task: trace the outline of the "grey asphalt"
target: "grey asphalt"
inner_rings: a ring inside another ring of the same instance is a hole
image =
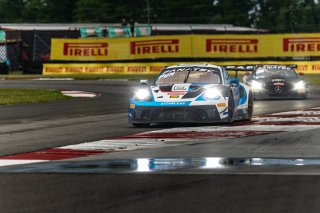
[[[320,177],[316,172],[320,167],[300,167],[300,169],[293,168],[294,174],[282,173],[287,167],[277,167],[268,174],[264,168],[247,168],[243,174],[237,169],[223,173],[214,170],[206,173],[194,171],[177,170],[173,172],[163,173],[81,173],[37,172],[13,173],[1,167],[0,180],[0,212],[196,212],[319,212],[319,202]],[[101,97],[94,99],[81,99],[51,103],[14,106],[0,106],[0,155],[13,154],[102,139],[139,132],[167,128],[167,126],[159,126],[143,129],[130,127],[127,123],[126,112],[130,93],[137,82],[75,81],[68,82],[61,81],[0,81],[0,87],[17,87],[50,88],[65,90],[81,90],[100,93]],[[122,153],[115,153],[82,159],[86,162],[91,161],[113,159],[126,159],[148,157],[249,157],[316,157],[320,156],[320,143],[318,130],[310,130],[305,132],[258,136],[201,144]],[[309,100],[259,101],[255,103],[255,114],[264,114],[320,106],[319,90],[314,88]]]
[[[81,212],[122,212],[204,212],[311,212],[320,212],[320,176],[300,175],[223,175],[209,174],[205,175],[199,174],[82,174],[0,174],[0,202],[1,212],[72,212],[76,213]]]
[[[131,95],[134,86],[138,85],[138,81],[130,81],[126,82],[120,81],[46,81],[24,80],[0,81],[0,87],[5,88],[44,88],[64,90],[80,90],[99,93],[100,97],[93,99],[76,99],[69,101],[63,101],[51,103],[27,104],[24,105],[0,106],[0,156],[41,150],[49,148],[62,146],[104,139],[141,132],[171,127],[172,126],[156,126],[149,128],[132,128],[127,122],[127,116],[128,100]],[[261,114],[299,109],[320,106],[320,95],[318,87],[313,87],[310,99],[306,100],[263,101],[255,101],[255,114]]]

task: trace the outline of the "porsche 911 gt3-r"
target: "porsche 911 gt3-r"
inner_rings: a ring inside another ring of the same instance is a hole
[[[239,82],[237,78],[230,78],[228,73],[226,67],[213,65],[193,64],[195,65],[178,65],[167,67],[161,72],[153,84],[151,85],[144,81],[141,84],[134,92],[133,96],[130,100],[129,115],[129,122],[134,126],[146,126],[152,123],[182,122],[185,123],[206,123],[229,122],[236,120],[250,120],[253,113],[253,99],[249,86]]]

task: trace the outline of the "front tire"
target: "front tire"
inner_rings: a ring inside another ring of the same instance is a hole
[[[234,119],[233,120],[234,115],[234,111],[235,107],[234,100],[232,93],[230,92],[228,99],[228,116],[227,123],[231,123]]]
[[[247,118],[243,120],[246,121],[250,121],[252,119],[253,115],[253,96],[251,91],[249,94],[248,103],[248,107]]]

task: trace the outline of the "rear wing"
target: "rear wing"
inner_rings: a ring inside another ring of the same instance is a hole
[[[235,75],[236,79],[238,77],[238,73],[239,71],[248,72],[252,72],[258,68],[261,67],[276,67],[280,68],[281,66],[282,70],[284,67],[289,67],[293,69],[299,67],[295,64],[288,65],[280,64],[256,64],[252,65],[228,65],[224,66],[227,71],[235,71],[236,74]]]
[[[254,65],[257,67],[255,68],[260,67],[273,67],[277,68],[275,67],[281,67],[279,68],[284,67],[296,68],[299,67],[295,64],[288,65],[284,64],[262,64],[258,65]]]
[[[229,70],[232,71],[253,71],[257,68],[260,67],[264,67],[271,66],[269,67],[275,66],[284,67],[297,68],[297,65],[295,64],[288,65],[280,64],[255,64],[253,65],[228,65],[224,66],[227,71]]]
[[[241,72],[252,72],[256,69],[257,65],[227,65],[223,67],[228,71],[235,71],[235,78],[239,77],[238,76],[238,72],[240,71]]]

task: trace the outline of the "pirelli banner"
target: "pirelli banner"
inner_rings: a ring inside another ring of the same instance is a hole
[[[45,75],[70,75],[77,74],[75,75],[84,74],[115,74],[119,75],[124,74],[135,74],[133,75],[142,74],[157,74],[162,71],[164,67],[176,64],[188,64],[185,62],[175,63],[171,62],[169,63],[106,63],[88,64],[84,63],[62,64],[44,64],[43,73]],[[320,73],[320,61],[293,62],[273,61],[264,62],[258,61],[253,61],[249,63],[242,61],[231,61],[227,62],[197,62],[200,63],[210,63],[220,65],[233,65],[256,64],[282,64],[287,65],[296,64],[297,66],[296,72],[311,73]]]
[[[265,58],[288,57],[296,57],[319,56],[320,50],[320,34],[280,34],[278,35],[233,35],[197,36],[193,40],[193,51],[194,55],[200,55],[201,57],[218,58]]]
[[[135,38],[123,38],[101,39],[52,39],[51,44],[51,60],[80,61],[97,61],[120,60],[148,59],[165,58],[172,58],[191,57],[191,44],[192,37],[187,35],[188,36],[158,36]]]
[[[147,59],[170,58],[223,58],[228,59],[233,58],[237,59],[256,58],[300,57],[316,56],[320,56],[320,34],[278,34],[276,35],[186,35],[164,36],[155,36],[135,38],[115,38],[109,39],[103,38],[71,39],[52,39],[51,52],[51,60],[68,61],[105,61]]]

